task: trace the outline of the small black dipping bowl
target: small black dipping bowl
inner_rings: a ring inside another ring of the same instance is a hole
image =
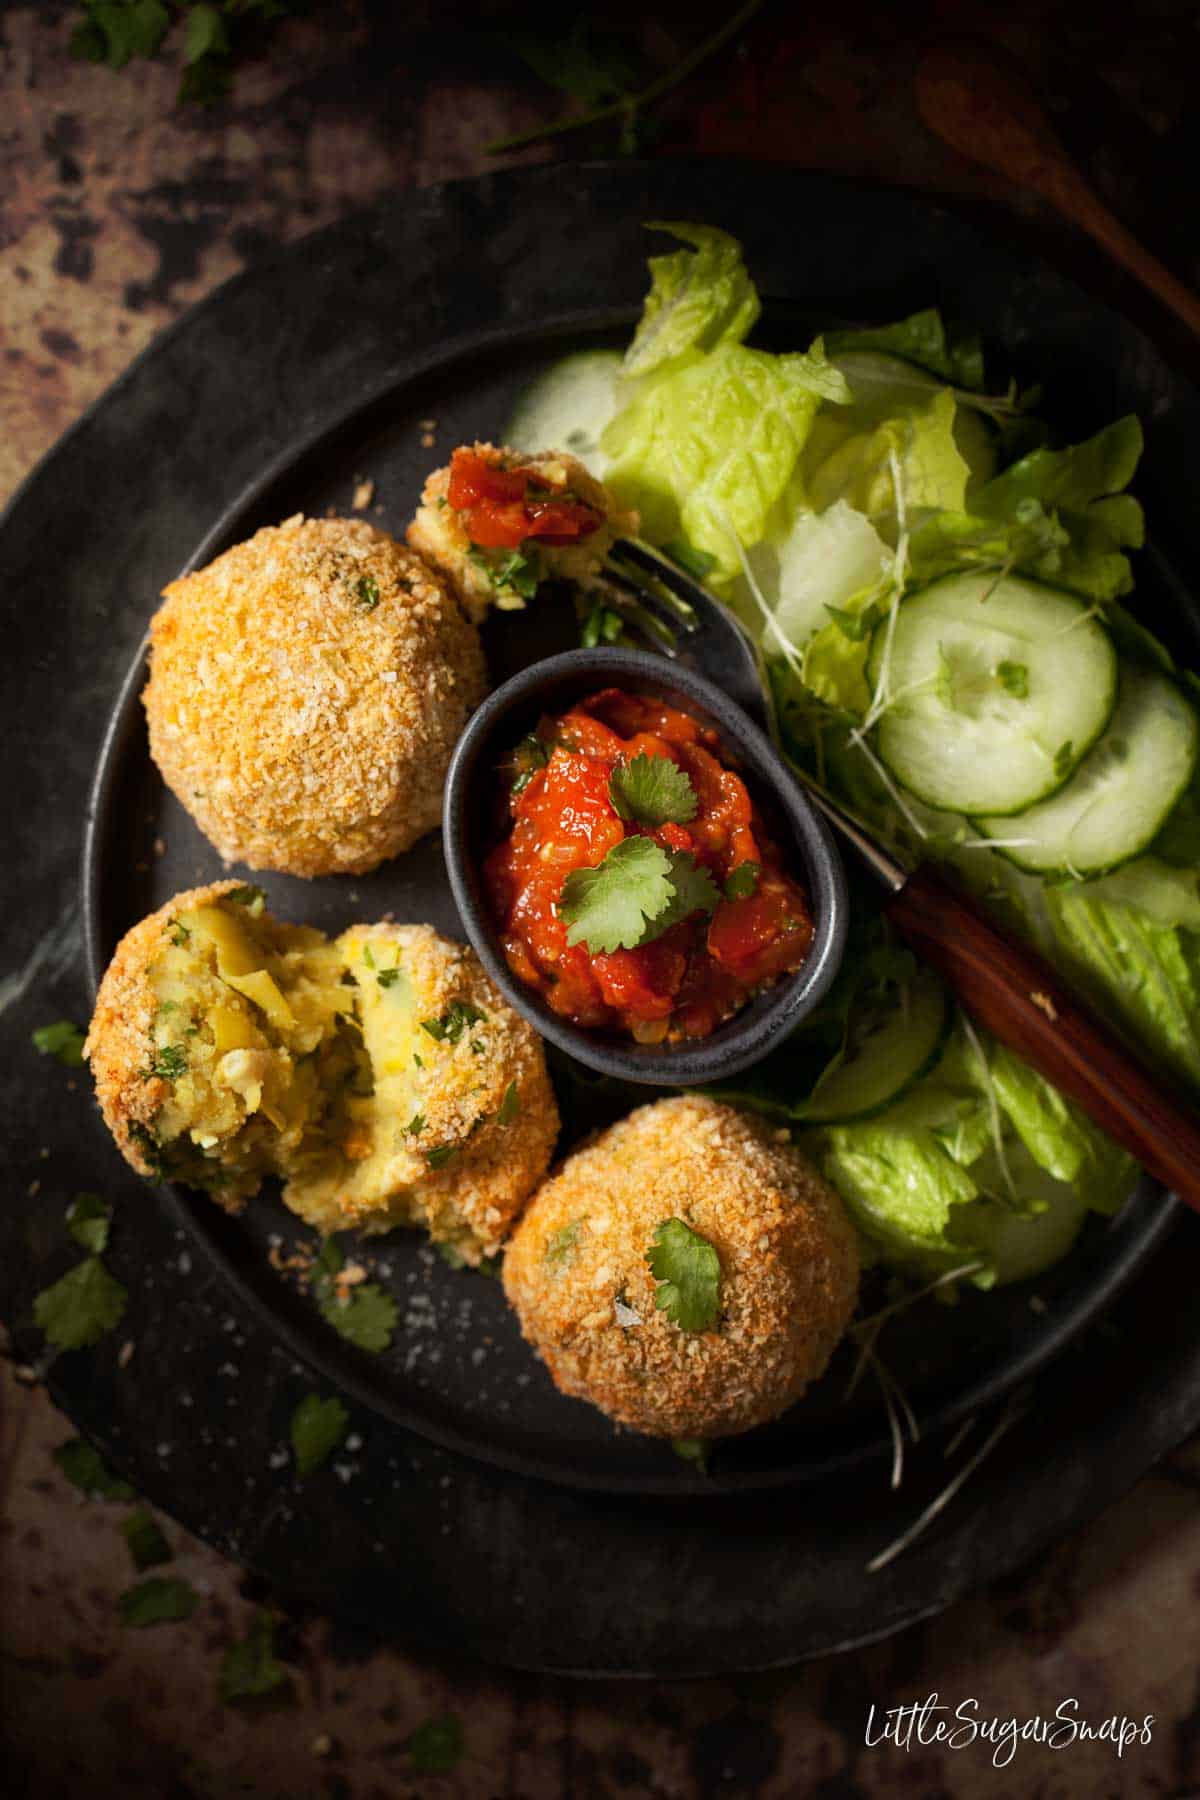
[[[848,904],[843,866],[827,827],[768,739],[741,708],[708,679],[659,656],[615,648],[578,649],[535,664],[499,687],[473,715],[456,747],[444,792],[444,847],[450,883],[467,932],[490,977],[511,1003],[546,1038],[595,1071],[640,1084],[675,1087],[709,1084],[729,1078],[761,1059],[820,1003],[838,970],[845,944]],[[717,730],[728,758],[746,778],[777,837],[785,865],[802,874],[812,906],[814,934],[807,958],[797,972],[781,978],[706,1038],[669,1045],[638,1045],[625,1038],[572,1025],[512,974],[499,946],[482,877],[482,862],[496,841],[497,796],[503,793],[500,763],[544,714],[563,711],[580,698],[610,685],[648,693],[676,703]]]

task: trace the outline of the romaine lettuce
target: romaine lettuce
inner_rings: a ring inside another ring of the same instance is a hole
[[[689,351],[708,351],[723,343],[743,341],[761,313],[758,295],[745,267],[739,242],[716,228],[680,223],[652,223],[648,228],[665,232],[694,247],[649,259],[651,285],[636,332],[624,358],[623,374],[631,379],[645,376]]]

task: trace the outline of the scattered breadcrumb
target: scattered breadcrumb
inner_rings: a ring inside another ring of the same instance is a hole
[[[352,510],[357,511],[366,511],[371,505],[375,496],[375,482],[368,478],[358,480],[355,487],[352,502]]]

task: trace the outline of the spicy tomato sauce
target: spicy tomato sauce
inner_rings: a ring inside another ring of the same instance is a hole
[[[448,504],[465,515],[466,531],[472,543],[484,548],[517,548],[529,539],[552,546],[572,544],[592,534],[603,522],[603,516],[594,506],[546,487],[536,467],[504,467],[472,450],[459,448],[452,455],[447,493]]]
[[[707,1036],[765,984],[801,966],[814,931],[806,891],[786,870],[741,777],[722,758],[718,735],[689,714],[653,697],[609,688],[580,702],[559,717],[545,718],[508,763],[510,830],[485,861],[484,881],[509,967],[559,1014],[581,1026],[629,1032],[639,1043]],[[649,837],[669,852],[685,852],[713,878],[716,900],[638,946],[599,953],[568,941],[568,925],[558,911],[565,879],[575,870],[598,867],[615,847],[632,834]],[[697,805],[688,823],[652,825],[621,819],[609,790],[614,770],[640,755],[670,758],[688,777]]]

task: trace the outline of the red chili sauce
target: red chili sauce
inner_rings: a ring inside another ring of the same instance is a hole
[[[814,933],[806,892],[788,873],[742,778],[723,760],[718,735],[690,715],[656,698],[610,688],[584,699],[558,718],[542,718],[536,734],[509,758],[511,831],[488,856],[483,874],[509,968],[557,1012],[579,1026],[627,1032],[643,1044],[704,1037],[745,1004],[758,989],[802,965]],[[593,953],[585,943],[568,944],[568,925],[557,911],[565,879],[574,870],[597,867],[614,847],[633,835],[650,837],[667,852],[688,852],[712,877],[719,894],[714,909],[697,911],[640,946]],[[686,773],[698,804],[689,822],[649,826],[621,819],[609,793],[613,771],[641,754],[669,758]],[[723,898],[731,874],[740,869],[732,889],[745,897]]]
[[[547,487],[536,467],[501,468],[473,450],[459,449],[452,455],[447,493],[448,504],[465,515],[465,528],[472,543],[484,548],[517,548],[529,538],[551,546],[570,545],[591,534],[603,523],[603,515],[596,507]]]

